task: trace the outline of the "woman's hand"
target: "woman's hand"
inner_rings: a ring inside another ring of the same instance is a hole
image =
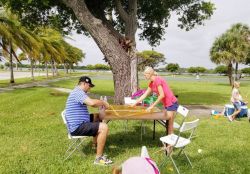
[[[131,104],[129,104],[129,107],[133,107],[132,108],[136,107],[137,103],[136,101],[135,103]]]
[[[152,110],[154,107],[153,106],[149,106],[146,110],[146,112],[152,112]]]

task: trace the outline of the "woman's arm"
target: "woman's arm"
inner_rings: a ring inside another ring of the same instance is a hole
[[[147,109],[150,110],[158,104],[165,96],[163,89],[161,85],[160,85],[157,87],[158,89],[159,94],[157,100]]]
[[[137,106],[135,105],[139,103],[148,96],[151,92],[152,91],[151,88],[148,87],[144,94],[138,99],[136,101],[132,106]]]

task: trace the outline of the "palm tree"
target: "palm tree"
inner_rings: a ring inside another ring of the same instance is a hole
[[[85,56],[86,55],[82,52],[83,51],[79,49],[70,45],[70,44],[65,41],[62,41],[63,47],[64,45],[65,50],[67,53],[67,58],[63,60],[65,72],[68,73],[68,69],[71,67],[73,67],[73,64],[77,64],[79,61],[83,61],[82,60]]]
[[[62,63],[64,59],[68,58],[67,57],[67,53],[64,48],[62,43],[63,39],[62,35],[56,30],[51,28],[37,28],[37,30],[36,32],[41,41],[41,42],[43,45],[41,52],[42,55],[46,65],[46,70],[47,68],[47,63],[50,62],[51,62],[52,73],[54,77],[55,71],[56,68],[55,63]],[[45,71],[48,73],[48,70]]]
[[[239,24],[235,24],[237,25],[234,25],[227,31],[215,40],[211,49],[210,50],[210,57],[211,61],[217,64],[226,64],[228,67],[228,72],[229,82],[231,86],[233,80],[232,76],[233,68],[233,64],[236,63],[236,69],[238,69],[238,63],[242,63],[246,62],[247,57],[249,49],[249,41],[247,44],[247,34],[249,37],[249,30],[247,26],[245,25]]]
[[[5,51],[9,53],[10,71],[11,75],[10,79],[10,83],[14,83],[13,64],[13,56],[19,61],[14,50],[15,45],[19,48],[24,52],[30,55],[34,56],[38,54],[39,46],[39,42],[32,36],[30,31],[28,31],[25,27],[21,26],[21,25],[16,16],[7,11],[3,12],[5,13],[0,13],[0,33],[2,37],[2,45],[1,45]]]
[[[249,52],[250,48],[250,44],[248,40],[248,38],[250,35],[250,31],[248,26],[240,23],[233,25],[229,31],[233,36],[235,52],[236,52],[235,54],[237,55],[236,58],[237,59],[235,63],[235,80],[239,80],[236,78],[238,78],[237,73],[238,75],[238,64],[241,63],[245,63],[248,57]]]

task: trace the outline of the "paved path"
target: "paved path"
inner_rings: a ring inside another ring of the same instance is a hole
[[[33,87],[49,87],[49,83],[54,82],[55,82],[63,80],[72,78],[72,76],[70,77],[65,77],[54,79],[53,79],[42,81],[35,82],[24,84],[15,85],[2,88],[0,88],[0,92],[10,91],[16,89],[28,88]]]
[[[20,78],[28,78],[30,77],[31,79],[31,72],[24,72],[18,71],[14,71],[14,77],[15,79]],[[0,72],[0,80],[3,80],[10,79],[10,72],[6,71],[2,72]],[[34,72],[34,76],[46,76],[46,73],[42,72]]]

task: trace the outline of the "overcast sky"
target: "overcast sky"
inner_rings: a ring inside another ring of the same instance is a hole
[[[202,66],[208,68],[213,68],[217,66],[211,62],[209,56],[209,50],[214,42],[215,38],[219,36],[236,23],[242,23],[246,24],[250,27],[250,0],[210,0],[216,5],[216,9],[213,15],[210,20],[205,21],[205,26],[197,26],[192,30],[187,32],[178,28],[177,23],[175,16],[172,17],[169,22],[169,27],[166,29],[165,40],[161,42],[161,44],[154,49],[154,50],[164,54],[166,58],[166,63],[178,63],[182,67],[198,66]],[[92,39],[81,35],[73,34],[72,36],[73,40],[66,40],[71,44],[81,49],[86,53],[86,57],[81,64],[84,65],[102,63],[104,63],[103,59],[103,55],[95,43]],[[138,51],[147,50],[151,50],[151,48],[147,42],[148,41],[139,41],[137,38],[137,47]]]

